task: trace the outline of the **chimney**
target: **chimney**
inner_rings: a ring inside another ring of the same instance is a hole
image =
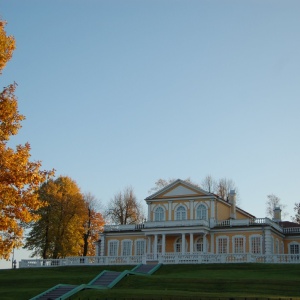
[[[229,195],[228,200],[231,205],[230,212],[230,218],[232,219],[236,219],[236,194],[235,190],[230,190],[230,191]]]
[[[281,211],[280,207],[275,207],[273,211],[273,221],[276,222],[281,222]]]

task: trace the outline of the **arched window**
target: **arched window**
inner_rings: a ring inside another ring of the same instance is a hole
[[[293,242],[289,244],[289,254],[299,254],[300,252],[300,248],[299,246],[300,244],[296,242]]]
[[[205,205],[203,204],[199,204],[201,205],[198,205],[196,212],[196,218],[202,220],[207,220],[207,209]]]
[[[182,239],[180,238],[178,238],[175,243],[175,252],[179,253],[182,252]]]
[[[177,238],[174,244],[174,252],[179,253],[183,252],[182,251],[182,238]],[[186,252],[188,248],[188,244],[186,238],[185,240],[185,252]]]
[[[204,252],[204,248],[203,237],[199,237],[196,241],[195,246],[195,251],[198,252]]]
[[[155,221],[164,221],[165,217],[164,219],[164,209],[161,207],[157,207],[155,211],[155,218],[154,216]]]
[[[187,216],[186,215],[186,209],[185,207],[181,205],[181,206],[178,207],[176,211],[176,220],[186,220]]]

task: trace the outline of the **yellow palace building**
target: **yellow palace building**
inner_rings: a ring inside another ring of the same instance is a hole
[[[145,263],[181,264],[198,263],[234,263],[249,262],[272,263],[300,263],[300,224],[281,220],[281,208],[275,208],[272,220],[268,218],[258,218],[236,206],[236,193],[232,190],[226,200],[179,179],[145,199],[148,206],[148,220],[141,224],[125,225],[105,225],[104,229],[97,244],[97,256],[91,257],[69,257],[61,259],[48,259],[22,260],[19,264],[20,268],[56,266],[85,264],[90,265],[116,265],[121,264],[125,265]]]
[[[226,200],[179,179],[145,199],[148,207],[148,218],[143,224],[131,225],[106,225],[100,236],[98,253],[105,264],[124,263],[148,262],[171,263],[202,263],[225,262],[271,262],[276,263],[299,262],[300,234],[300,224],[281,220],[281,208],[274,208],[274,219],[264,218],[258,218],[236,206],[236,196],[235,191],[231,190],[229,196]]]

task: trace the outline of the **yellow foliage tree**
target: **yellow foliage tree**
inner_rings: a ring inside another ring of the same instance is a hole
[[[5,29],[6,22],[2,20],[0,20],[0,74],[2,74],[2,71],[8,61],[11,59],[13,51],[15,50],[15,40],[13,36],[7,36],[4,27]]]
[[[43,258],[62,258],[68,256],[76,256],[83,255],[84,243],[84,235],[89,243],[92,239],[94,232],[98,238],[99,229],[95,223],[95,218],[99,217],[89,204],[91,202],[86,202],[77,185],[71,178],[62,176],[54,180],[50,180],[42,185],[38,193],[40,198],[46,205],[38,210],[40,219],[32,224],[31,230],[28,235],[25,247],[33,252],[32,256],[39,256]],[[92,252],[91,243],[88,248]],[[87,254],[91,255],[91,252],[87,251]]]
[[[18,105],[17,100],[14,94],[16,86],[16,83],[5,88],[0,94],[0,258],[8,259],[13,248],[18,248],[22,245],[23,233],[23,225],[37,219],[36,210],[40,208],[42,204],[38,198],[36,192],[39,187],[47,178],[53,174],[53,171],[40,171],[41,162],[30,162],[30,146],[27,142],[25,145],[18,145],[15,150],[6,145],[12,135],[16,135],[21,127],[20,123],[25,117],[18,112]],[[12,36],[7,36],[4,27],[6,22],[0,21],[0,74],[2,74],[2,70],[10,58],[15,47],[15,42]]]

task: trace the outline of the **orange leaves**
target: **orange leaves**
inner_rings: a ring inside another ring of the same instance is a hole
[[[7,23],[2,20],[0,20],[0,75],[2,72],[2,70],[5,66],[7,62],[11,59],[13,51],[15,50],[15,40],[13,36],[7,36],[5,31],[4,28],[6,24]]]
[[[0,94],[0,258],[4,258],[8,259],[11,252],[14,247],[20,247],[22,243],[23,233],[22,224],[37,220],[36,210],[40,208],[43,204],[38,198],[36,192],[40,185],[48,178],[52,176],[54,171],[40,171],[41,164],[39,161],[35,162],[30,162],[30,146],[28,143],[24,145],[18,145],[15,150],[11,148],[7,147],[7,142],[12,135],[16,135],[21,127],[21,121],[26,118],[18,112],[18,103],[15,94],[16,84],[14,83],[5,88]],[[15,48],[15,39],[11,36],[7,36],[4,28],[6,23],[0,20],[0,75],[6,64],[12,56],[13,51]]]

